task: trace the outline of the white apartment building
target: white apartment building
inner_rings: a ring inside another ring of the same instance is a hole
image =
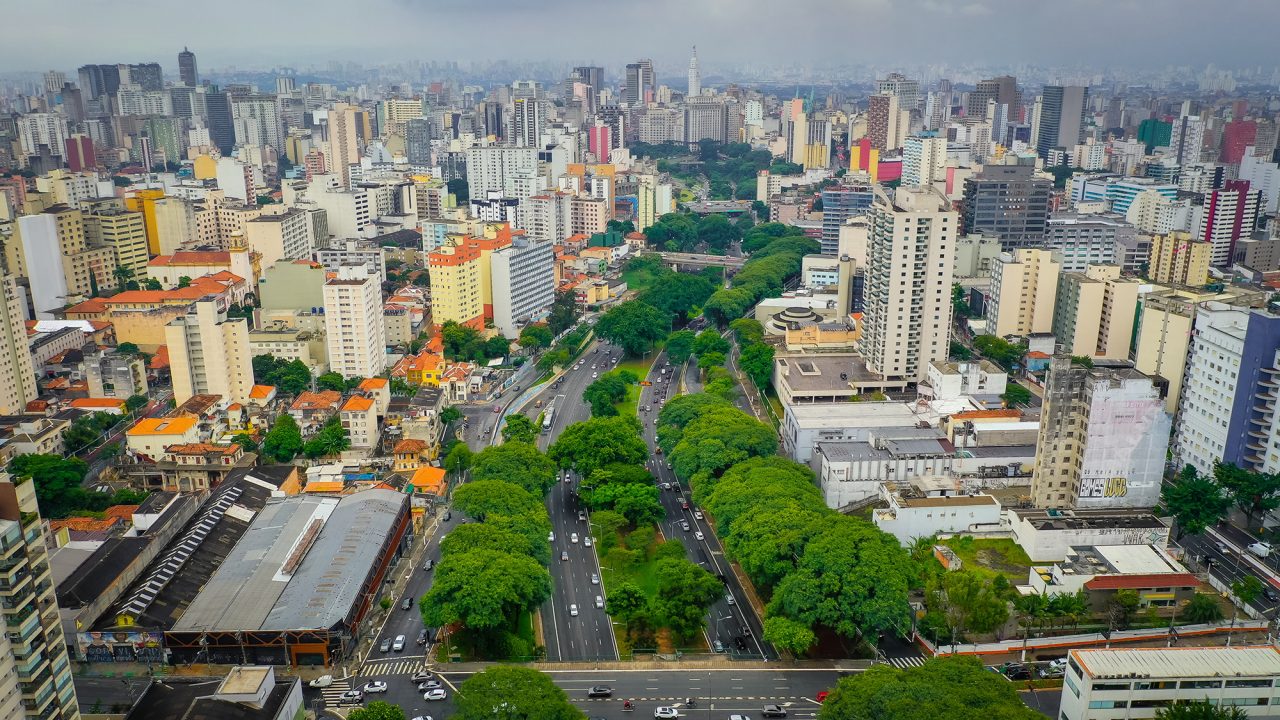
[[[307,189],[307,198],[325,213],[329,234],[338,238],[357,237],[365,237],[367,228],[378,218],[376,192],[371,188],[357,188],[347,191],[338,186],[335,176],[316,176]]]
[[[915,382],[926,381],[929,362],[946,360],[949,350],[952,305],[951,294],[955,247],[960,217],[943,195],[933,188],[899,187],[892,200],[877,186],[873,205],[869,213],[870,229],[863,338],[861,348],[870,369],[886,378]]]
[[[245,223],[245,239],[250,250],[261,255],[260,263],[262,267],[267,267],[283,259],[305,259],[309,257],[316,241],[312,234],[312,225],[309,213],[297,208],[288,208],[277,214],[263,214]],[[266,206],[276,208],[281,206]]]
[[[935,399],[946,400],[956,400],[967,396],[988,397],[1003,395],[1007,388],[1007,373],[997,365],[986,360],[972,360],[956,362],[930,362],[928,369],[928,385]]]
[[[25,412],[27,403],[38,396],[38,391],[30,344],[24,321],[25,300],[21,290],[13,276],[0,274],[0,415],[17,415]]]
[[[1126,220],[1142,232],[1161,235],[1166,235],[1174,231],[1186,231],[1191,229],[1192,212],[1190,199],[1181,200],[1171,199],[1158,191],[1148,189],[1137,194],[1131,201],[1125,214]]]
[[[531,237],[555,243],[562,243],[570,234],[572,193],[552,191],[531,196],[523,204],[523,226]]]
[[[370,276],[376,277],[378,283],[386,282],[386,257],[381,247],[376,242],[347,239],[314,251],[314,259],[329,271],[336,272],[342,265],[363,264]]]
[[[386,332],[381,289],[376,276],[370,276],[364,265],[348,265],[339,267],[336,277],[327,281],[324,287],[324,304],[326,337],[330,369],[348,378],[366,378],[376,376],[386,370]]]
[[[66,213],[48,212],[19,216],[17,225],[21,240],[21,249],[36,319],[54,319],[56,312],[68,304],[69,286],[63,267],[64,248],[72,252],[84,249],[83,226],[76,210],[73,216]]]
[[[502,336],[515,339],[525,324],[541,319],[555,300],[554,252],[549,241],[515,235],[511,245],[494,250],[490,257],[494,324]]]
[[[254,382],[248,338],[248,321],[243,318],[228,319],[226,309],[213,300],[202,300],[193,304],[184,316],[176,318],[165,326],[165,338],[170,358],[174,400],[178,406],[197,393],[218,395],[228,402],[247,403]]]
[[[1157,712],[1179,703],[1206,701],[1221,708],[1237,708],[1250,717],[1275,717],[1280,698],[1280,650],[1273,646],[1130,648],[1122,649],[1078,649],[1069,651],[1060,705],[1060,720],[1126,720],[1155,717]]]
[[[924,133],[910,136],[904,141],[903,152],[903,166],[901,186],[922,186],[945,180],[947,161],[947,139],[935,133]]]
[[[504,197],[514,197],[522,201],[544,188],[543,178],[539,175],[538,152],[536,147],[478,146],[466,149],[467,177],[470,195],[477,197],[486,197],[489,192],[498,192]]]
[[[51,153],[60,156],[65,152],[65,142],[69,135],[66,116],[55,113],[30,113],[17,117],[16,122],[19,142],[22,152],[28,155],[38,155],[40,145],[46,145]]]
[[[1017,249],[1001,253],[991,270],[991,284],[986,309],[987,333],[998,337],[1019,336],[1050,332],[1052,328],[1057,287],[1061,269],[1051,251],[1038,249]]]

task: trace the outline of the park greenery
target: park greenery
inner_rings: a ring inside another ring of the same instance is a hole
[[[779,174],[794,174],[804,171],[801,166],[784,162],[776,162],[768,150],[754,149],[747,143],[722,143],[712,140],[699,141],[696,155],[691,154],[687,145],[677,143],[653,144],[637,143],[629,146],[634,156],[658,159],[658,171],[671,174],[690,186],[706,181],[710,199],[742,199],[751,200],[756,197],[756,180],[758,171],[766,169]]]
[[[767,223],[752,229],[743,239],[743,250],[750,253],[750,258],[732,279],[730,288],[717,290],[703,305],[703,314],[722,327],[741,316],[759,300],[779,295],[788,280],[800,273],[803,256],[820,250],[817,242],[804,236],[799,229],[777,223]]]
[[[640,356],[651,350],[655,343],[665,338],[670,329],[672,318],[670,313],[642,301],[633,300],[620,303],[609,310],[596,322],[595,331],[597,336],[621,348],[628,356]]]
[[[799,654],[813,646],[820,633],[831,632],[850,639],[876,638],[881,632],[909,627],[908,592],[917,575],[912,561],[894,538],[860,518],[841,515],[827,507],[808,467],[778,456],[776,431],[739,410],[722,398],[704,393],[673,398],[659,414],[658,440],[678,476],[691,484],[694,499],[716,519],[715,527],[727,550],[767,598],[764,638],[783,650]]]
[[[69,453],[73,454],[92,447],[103,440],[107,432],[123,419],[120,415],[104,412],[95,412],[77,416],[63,432],[62,437],[65,449]]]
[[[980,335],[973,340],[973,347],[984,357],[1007,371],[1011,371],[1021,364],[1027,350],[1025,343],[1011,343],[1001,338],[991,335]]]
[[[473,657],[493,659],[525,659],[541,654],[528,628],[527,617],[551,595],[551,579],[546,567],[551,554],[547,536],[551,526],[543,498],[556,479],[555,468],[549,459],[528,442],[513,440],[472,455],[453,457],[461,443],[450,449],[444,464],[470,465],[473,480],[458,487],[453,496],[453,508],[478,521],[455,528],[441,544],[441,559],[436,569],[432,588],[420,601],[420,610],[427,627],[457,627],[449,642],[454,647],[465,648]]]
[[[623,402],[627,397],[630,387],[635,386],[639,381],[638,375],[631,371],[623,368],[619,368],[603,374],[584,389],[583,398],[590,406],[592,417],[606,417],[619,415],[617,405]]]
[[[78,458],[49,454],[24,454],[16,457],[9,463],[7,470],[19,484],[29,479],[34,484],[37,503],[43,517],[47,519],[57,519],[80,515],[98,513],[114,505],[123,504],[138,504],[148,496],[147,492],[124,488],[111,492],[101,492],[83,487],[84,479],[88,471],[88,465]]]
[[[287,360],[267,354],[252,357],[252,364],[254,380],[256,384],[274,386],[283,393],[296,396],[310,387],[312,376],[308,367],[300,360]]]
[[[485,339],[480,331],[474,328],[451,321],[446,321],[441,328],[441,338],[444,356],[448,359],[475,362],[483,362],[491,359],[505,357],[510,350],[511,341],[499,335]]]
[[[454,717],[464,720],[585,720],[585,715],[570,702],[566,692],[554,683],[548,675],[531,668],[497,664],[471,676],[458,686],[457,698],[458,712]]]
[[[921,666],[902,670],[889,665],[877,664],[866,671],[841,678],[818,712],[818,720],[914,720],[925,717],[942,719],[983,717],[989,720],[1032,720],[1043,717],[1022,702],[1013,685],[1000,675],[987,670],[978,659],[966,655],[931,659]]]

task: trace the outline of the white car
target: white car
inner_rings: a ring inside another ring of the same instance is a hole
[[[1265,558],[1271,554],[1273,549],[1270,543],[1259,541],[1246,546],[1248,551],[1258,557]]]
[[[577,617],[579,614],[578,606],[575,604],[569,604],[569,613],[571,617]]]
[[[307,686],[314,688],[326,688],[332,686],[334,682],[334,679],[332,675],[323,675],[309,682]]]
[[[736,603],[735,598],[730,594],[726,594],[726,603],[729,605],[733,605]]]
[[[695,539],[698,541],[702,541],[706,538],[704,538],[704,534],[700,531],[696,531],[694,534]]]
[[[595,598],[595,607],[603,609],[605,605],[604,599],[599,594]]]
[[[588,535],[583,538],[583,543],[585,547],[593,547],[593,541],[592,537]]]
[[[431,679],[425,681],[418,684],[418,689],[421,693],[426,691],[443,687],[442,681]]]
[[[339,697],[338,704],[359,704],[363,702],[364,694],[359,690],[349,690],[343,692]]]
[[[383,681],[370,681],[364,685],[361,689],[365,694],[378,693],[386,693],[388,689],[388,684]]]
[[[591,576],[591,584],[596,585],[600,584],[600,579],[598,574],[593,573]]]
[[[598,378],[598,374],[597,372],[593,372],[592,374],[592,378],[594,379]]]
[[[665,706],[660,706],[654,709],[654,716],[655,720],[672,720],[679,717],[677,710],[673,707]]]
[[[404,635],[398,635],[395,639],[392,646],[393,651],[399,652],[403,651],[406,643],[406,639]]]
[[[447,699],[447,695],[446,690],[439,688],[426,691],[424,694],[424,700],[433,701],[441,701]]]
[[[701,510],[695,510],[693,514],[695,518],[699,520],[703,520],[704,516]]]
[[[410,678],[411,682],[418,683],[432,679],[434,675],[432,672],[423,670],[416,673]]]
[[[570,542],[574,544],[575,544],[579,542],[579,537],[577,533],[571,533],[570,538]]]
[[[554,542],[556,538],[554,531],[550,531],[548,535],[548,542]]]
[[[416,716],[411,720],[434,720],[429,716]]]

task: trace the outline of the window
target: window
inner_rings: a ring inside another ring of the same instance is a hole
[[[1092,687],[1092,691],[1126,691],[1130,689],[1130,683],[1095,683]]]
[[[1222,687],[1222,680],[1199,680],[1183,681],[1178,685],[1182,689],[1218,689]]]
[[[1107,709],[1124,708],[1128,707],[1128,701],[1122,701],[1096,700],[1094,701],[1090,701],[1088,707],[1091,709]]]

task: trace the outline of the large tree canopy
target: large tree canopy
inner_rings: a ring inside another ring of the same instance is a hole
[[[1022,703],[1013,685],[999,675],[988,671],[975,658],[960,656],[933,659],[918,667],[902,670],[883,664],[874,665],[865,672],[841,678],[819,711],[818,720],[918,720],[925,717],[934,720],[1033,720],[1043,717]]]
[[[571,704],[564,690],[553,683],[549,676],[531,668],[503,665],[497,665],[473,675],[461,684],[456,695],[459,712],[454,716],[462,720],[583,720],[586,716]]]
[[[468,552],[443,556],[435,571],[431,590],[419,601],[425,624],[431,627],[440,627],[457,622],[471,630],[490,630],[503,627],[517,611],[534,609],[550,596],[551,580],[549,572],[532,557],[490,549],[479,549]]]
[[[472,481],[499,480],[517,485],[541,498],[556,482],[556,468],[553,461],[528,442],[510,441],[499,445],[487,447],[473,458],[471,472]]]
[[[671,321],[670,314],[646,303],[634,300],[621,303],[608,311],[596,322],[595,331],[598,336],[623,349],[628,355],[637,356],[647,352],[656,341],[665,338],[670,329]]]
[[[640,435],[641,428],[638,420],[635,416],[621,417],[596,418],[569,426],[549,449],[549,455],[561,468],[573,468],[581,475],[588,476],[597,469],[613,463],[643,464],[649,456],[649,449]]]
[[[461,485],[453,492],[453,507],[470,517],[483,521],[492,515],[503,515],[510,516],[519,515],[533,508],[541,507],[542,502],[525,488],[515,484],[495,479],[485,479],[471,482]]]

